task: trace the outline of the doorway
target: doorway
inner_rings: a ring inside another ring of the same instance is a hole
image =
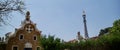
[[[24,50],[32,50],[32,48],[24,48]]]
[[[24,44],[26,45],[25,46],[24,50],[32,50],[32,44],[28,42]]]

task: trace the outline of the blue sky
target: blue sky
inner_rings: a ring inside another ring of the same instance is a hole
[[[87,23],[88,31],[90,37],[93,37],[98,35],[100,30],[101,29],[112,26],[113,21],[119,19],[120,19],[120,8],[119,4],[120,0],[25,0],[27,10],[30,11],[31,15],[31,20],[35,23],[37,24],[38,29],[42,31],[42,34],[47,35],[56,35],[54,36],[62,39],[66,41],[73,40],[71,39],[76,39],[77,33],[79,31],[80,31],[82,36],[84,36],[84,28],[82,14],[83,10],[85,10],[86,14]],[[25,19],[24,16],[25,18],[25,16],[15,12],[12,14],[15,16],[8,21],[12,26],[8,25],[6,26],[0,27],[1,31],[0,32],[0,36],[4,36],[5,33],[10,32],[14,32],[15,28],[19,27],[21,23],[21,21]]]

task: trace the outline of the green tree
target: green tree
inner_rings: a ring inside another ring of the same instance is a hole
[[[99,36],[109,33],[109,32],[112,27],[108,27],[104,29],[101,29],[101,31],[100,29]]]
[[[45,50],[63,50],[64,48],[63,49],[63,44],[59,38],[54,38],[56,37],[52,36],[49,35],[48,37],[44,36],[43,35],[40,39],[40,44],[43,48]]]
[[[111,29],[109,29],[108,33],[109,31],[109,34],[102,36],[97,40],[101,41],[102,45],[100,45],[104,47],[104,49],[113,50],[120,50],[120,44],[119,46],[120,42],[120,19],[119,19],[115,21],[114,20],[113,27],[112,25]]]
[[[74,43],[67,42],[63,43],[62,44],[59,38],[54,38],[54,36],[50,36],[50,34],[48,37],[44,36],[41,38],[41,44],[44,49],[45,50],[62,50],[66,49],[75,50],[120,50],[120,19],[115,21],[114,22],[112,27],[108,27],[104,29],[102,30],[104,31],[100,31],[102,36],[98,36],[98,38],[96,39],[87,39],[87,40]],[[107,33],[109,34],[106,34]],[[105,34],[107,35],[104,35]]]
[[[118,35],[120,35],[120,19],[116,20],[113,24],[113,26],[111,30],[111,34]]]

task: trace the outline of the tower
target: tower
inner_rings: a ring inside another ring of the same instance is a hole
[[[80,32],[77,33],[78,40],[80,40]]]
[[[84,10],[83,13],[82,17],[83,17],[84,29],[85,37],[86,39],[89,38],[87,28],[86,19],[86,15]]]
[[[83,38],[80,34],[80,32],[78,32],[77,34],[77,38],[80,42]]]

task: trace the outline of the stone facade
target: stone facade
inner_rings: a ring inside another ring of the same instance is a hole
[[[6,50],[40,50],[41,49],[39,41],[38,40],[40,39],[38,39],[41,35],[41,31],[40,31],[36,28],[36,24],[31,21],[30,18],[30,14],[28,11],[26,14],[26,19],[21,23],[21,27],[20,28],[16,28],[14,33],[10,36],[7,38],[7,43]]]

